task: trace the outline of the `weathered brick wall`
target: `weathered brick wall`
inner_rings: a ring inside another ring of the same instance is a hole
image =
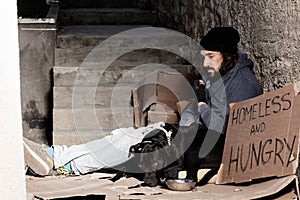
[[[232,26],[236,28],[240,31],[241,37],[240,50],[249,54],[256,66],[255,72],[264,90],[269,91],[283,86],[296,80],[300,80],[300,63],[299,59],[300,53],[300,0],[267,0],[263,1],[259,0],[162,0],[153,1],[158,12],[161,22],[168,27],[184,33],[199,41],[202,36],[212,27],[219,26]]]

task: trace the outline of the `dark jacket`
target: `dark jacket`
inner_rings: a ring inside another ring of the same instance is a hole
[[[182,113],[180,122],[180,126],[184,126],[191,122],[197,122],[204,125],[210,129],[215,130],[222,133],[226,133],[227,123],[229,116],[230,111],[229,104],[234,102],[238,102],[244,100],[255,97],[263,93],[262,92],[257,79],[252,71],[253,67],[253,62],[249,59],[248,59],[246,54],[240,54],[238,62],[234,68],[229,71],[219,79],[212,83],[206,80],[206,88],[207,104],[201,105],[198,109],[197,100],[193,101]]]

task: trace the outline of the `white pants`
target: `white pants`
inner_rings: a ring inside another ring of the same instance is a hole
[[[54,164],[55,168],[62,166],[70,162],[73,172],[78,175],[98,170],[105,167],[112,167],[128,161],[132,157],[128,157],[130,145],[131,146],[135,144],[141,142],[145,135],[156,128],[165,126],[163,122],[161,122],[145,127],[141,127],[136,129],[132,127],[126,128],[122,128],[114,130],[111,134],[101,139],[96,140],[83,144],[75,145],[68,147],[64,145],[53,145],[54,151]]]

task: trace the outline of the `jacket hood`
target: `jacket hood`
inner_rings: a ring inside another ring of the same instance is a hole
[[[237,64],[235,68],[238,70],[239,69],[247,67],[251,70],[253,69],[253,62],[249,59],[247,54],[243,53],[239,53],[239,59]]]
[[[232,76],[233,76],[239,71],[245,68],[249,68],[251,72],[254,66],[252,61],[248,58],[247,54],[241,53],[239,53],[239,58],[238,62],[233,69],[232,69],[228,72],[222,77],[223,81],[227,80]]]

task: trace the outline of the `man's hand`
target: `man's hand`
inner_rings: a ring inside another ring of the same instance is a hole
[[[198,107],[199,107],[204,104],[207,104],[204,102],[198,102]]]
[[[190,122],[186,124],[186,126],[190,126],[193,122]]]

